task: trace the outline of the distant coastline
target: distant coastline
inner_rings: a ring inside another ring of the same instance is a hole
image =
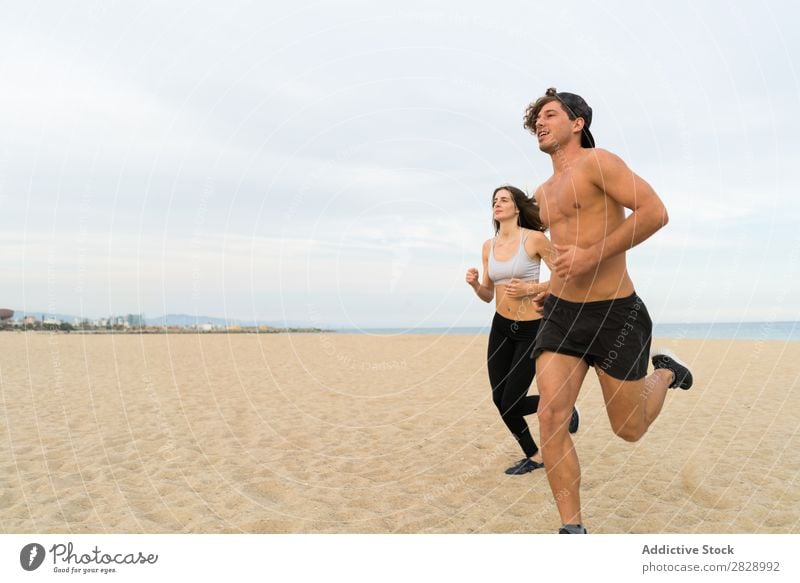
[[[334,330],[310,325],[304,322],[276,322],[248,321],[187,314],[169,314],[153,318],[146,318],[144,314],[111,315],[95,318],[45,312],[21,311],[6,309],[4,318],[0,321],[0,330],[89,334],[183,334],[216,333],[252,334],[309,333],[334,332]]]
[[[186,327],[153,327],[110,329],[53,328],[28,328],[8,326],[0,329],[1,332],[61,334],[96,335],[121,335],[142,334],[146,335],[159,334],[282,334],[286,333],[297,334],[332,333],[337,331],[318,328],[277,328],[264,326],[256,327],[236,327],[205,329],[201,327],[196,328]]]
[[[125,316],[110,316],[91,320],[75,316],[27,311],[15,314],[15,318],[3,320],[0,324],[0,330],[89,334],[204,334],[213,333],[252,334],[307,334],[330,333],[387,336],[412,335],[456,336],[489,334],[489,324],[482,326],[384,327],[350,327],[294,321],[248,321],[187,314],[171,314],[153,318],[145,318],[143,314],[129,314]],[[762,321],[750,322],[655,323],[654,334],[655,338],[684,339],[720,339],[800,341],[800,321]]]
[[[800,321],[781,321],[779,322],[740,322],[668,323],[654,325],[654,336],[658,338],[681,339],[700,339],[767,340],[800,341]],[[419,335],[489,335],[489,325],[480,327],[449,327],[389,328],[336,328],[337,333],[348,334],[368,334],[386,336],[410,334]]]

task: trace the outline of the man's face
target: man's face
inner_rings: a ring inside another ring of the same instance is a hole
[[[548,154],[553,152],[561,146],[566,145],[571,138],[577,120],[570,120],[566,112],[559,101],[551,101],[542,107],[537,116],[535,124],[536,130],[536,135],[540,150]]]

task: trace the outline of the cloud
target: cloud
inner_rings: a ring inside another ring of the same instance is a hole
[[[440,7],[415,0],[401,8],[361,2],[261,5],[233,2],[225,6],[97,4],[79,7],[48,3],[9,10],[0,26],[0,62],[5,88],[0,97],[0,197],[4,293],[14,302],[78,302],[102,313],[139,306],[152,313],[185,307],[214,311],[307,316],[309,303],[331,319],[363,322],[484,322],[488,309],[463,290],[463,269],[480,261],[480,244],[491,235],[488,195],[503,182],[531,189],[551,175],[552,164],[520,126],[523,108],[548,86],[584,93],[596,111],[592,127],[600,145],[618,153],[657,189],[669,208],[671,225],[630,254],[630,263],[656,301],[680,299],[668,308],[697,318],[720,302],[714,292],[746,268],[758,273],[751,304],[766,303],[790,248],[798,243],[793,218],[800,210],[792,180],[800,121],[789,115],[800,94],[796,62],[798,38],[788,26],[799,12],[787,3],[767,6],[702,4],[687,10],[668,6],[562,2],[549,17],[553,22],[570,20],[575,43],[565,46],[561,27],[538,26],[540,9],[523,2],[491,6],[476,1]],[[736,310],[740,300],[732,294],[718,310]]]

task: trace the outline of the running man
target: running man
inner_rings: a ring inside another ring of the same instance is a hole
[[[689,369],[668,351],[654,351],[652,359],[655,370],[647,376],[652,326],[646,307],[636,293],[626,267],[626,252],[655,233],[668,222],[667,210],[651,186],[630,170],[619,157],[596,147],[589,129],[593,111],[579,95],[551,90],[527,108],[524,127],[536,136],[540,150],[552,156],[553,174],[535,192],[543,223],[550,230],[555,254],[549,290],[536,297],[544,315],[534,352],[540,397],[539,411],[543,461],[561,519],[560,534],[586,534],[581,518],[579,461],[567,429],[583,380],[591,365],[598,375],[613,432],[627,441],[638,441],[660,413],[668,388],[690,389],[693,380]]]

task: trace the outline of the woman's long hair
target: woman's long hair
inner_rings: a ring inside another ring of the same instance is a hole
[[[517,210],[519,210],[518,221],[519,226],[532,230],[544,232],[546,229],[541,220],[538,206],[533,198],[528,198],[526,194],[520,189],[516,187],[508,185],[504,185],[494,189],[491,200],[493,208],[496,194],[501,190],[506,190],[511,194]],[[498,221],[493,218],[493,224],[496,235],[499,231],[500,225]]]

